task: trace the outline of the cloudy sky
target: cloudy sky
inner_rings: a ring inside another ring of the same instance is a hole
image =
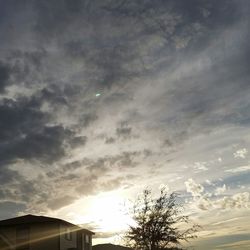
[[[125,228],[128,221],[121,208],[127,199],[134,199],[146,186],[156,192],[160,186],[167,185],[171,191],[178,191],[186,205],[186,211],[195,223],[202,225],[199,239],[190,243],[198,249],[250,249],[249,207],[250,187],[250,53],[249,38],[250,2],[246,0],[86,0],[0,0],[0,219],[28,213],[56,216],[74,223],[86,225],[98,233],[96,242],[114,242],[116,233]]]

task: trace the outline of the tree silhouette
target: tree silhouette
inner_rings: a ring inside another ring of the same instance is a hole
[[[135,225],[130,225],[128,230],[125,235],[128,246],[136,250],[145,250],[182,249],[181,242],[190,240],[196,237],[195,234],[200,226],[194,224],[190,227],[187,227],[190,221],[188,216],[182,215],[183,207],[177,200],[178,194],[174,192],[170,194],[164,189],[162,189],[158,198],[152,198],[150,190],[147,189],[143,191],[143,196],[138,198],[133,207],[132,212],[132,217],[135,222]],[[183,229],[178,229],[183,226]]]

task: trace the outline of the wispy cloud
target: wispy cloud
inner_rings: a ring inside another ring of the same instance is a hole
[[[232,169],[227,169],[226,172],[235,173],[241,172],[245,172],[250,170],[250,166],[238,166],[240,167],[236,167]]]

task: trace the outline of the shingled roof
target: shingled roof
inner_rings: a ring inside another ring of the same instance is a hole
[[[66,221],[61,219],[44,216],[37,216],[29,214],[27,215],[21,216],[8,219],[7,219],[0,221],[0,227],[3,226],[9,226],[27,224],[35,224],[39,223],[52,222],[60,224],[65,224],[72,227],[76,228],[90,234],[94,234],[93,232],[86,229],[84,229],[78,226]]]

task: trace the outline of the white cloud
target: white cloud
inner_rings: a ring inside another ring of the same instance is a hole
[[[192,193],[193,199],[193,205],[197,208],[202,210],[221,209],[233,209],[248,208],[250,203],[250,193],[248,192],[237,193],[230,196],[224,196],[223,198],[219,198],[219,199],[213,196],[213,195],[217,196],[223,194],[226,190],[227,188],[225,184],[221,187],[217,187],[215,190],[214,194],[209,193],[205,191],[203,186],[197,183],[192,179],[188,179],[185,183],[187,191],[188,192]]]
[[[221,209],[236,209],[247,208],[249,207],[250,199],[249,201],[250,193],[248,192],[244,192],[242,193],[237,193],[231,196],[224,196],[223,198],[219,199],[213,199],[209,198],[209,194],[205,194],[198,199],[195,200],[195,206],[200,209],[202,210]]]
[[[242,192],[244,193],[239,193],[232,195],[234,196],[228,197],[224,197],[221,199],[215,202],[215,203],[218,207],[223,209],[232,208],[247,208],[249,207],[249,203],[250,193],[248,192]]]
[[[211,186],[215,186],[215,184],[211,181],[207,179],[205,182],[209,185]]]
[[[207,179],[206,182],[207,184],[212,185],[212,182],[211,181]]]
[[[208,169],[206,166],[207,163],[205,162],[195,162],[194,167],[195,170],[202,171],[207,171]]]
[[[219,195],[223,194],[226,190],[227,189],[225,184],[221,187],[217,187],[215,191],[215,195]]]
[[[213,206],[213,202],[209,199],[208,195],[205,195],[201,197],[197,202],[197,207],[202,210],[208,210],[212,208]]]
[[[198,184],[192,179],[191,178],[189,179],[185,182],[187,192],[189,192],[193,195],[191,196],[197,197],[201,196],[202,192],[204,191],[204,187],[202,185]]]
[[[248,152],[249,151],[245,148],[243,148],[238,150],[233,154],[234,156],[234,158],[241,158],[245,159]]]
[[[250,170],[250,165],[248,166],[243,166],[237,167],[233,169],[229,169],[224,172],[234,173],[243,172]]]

